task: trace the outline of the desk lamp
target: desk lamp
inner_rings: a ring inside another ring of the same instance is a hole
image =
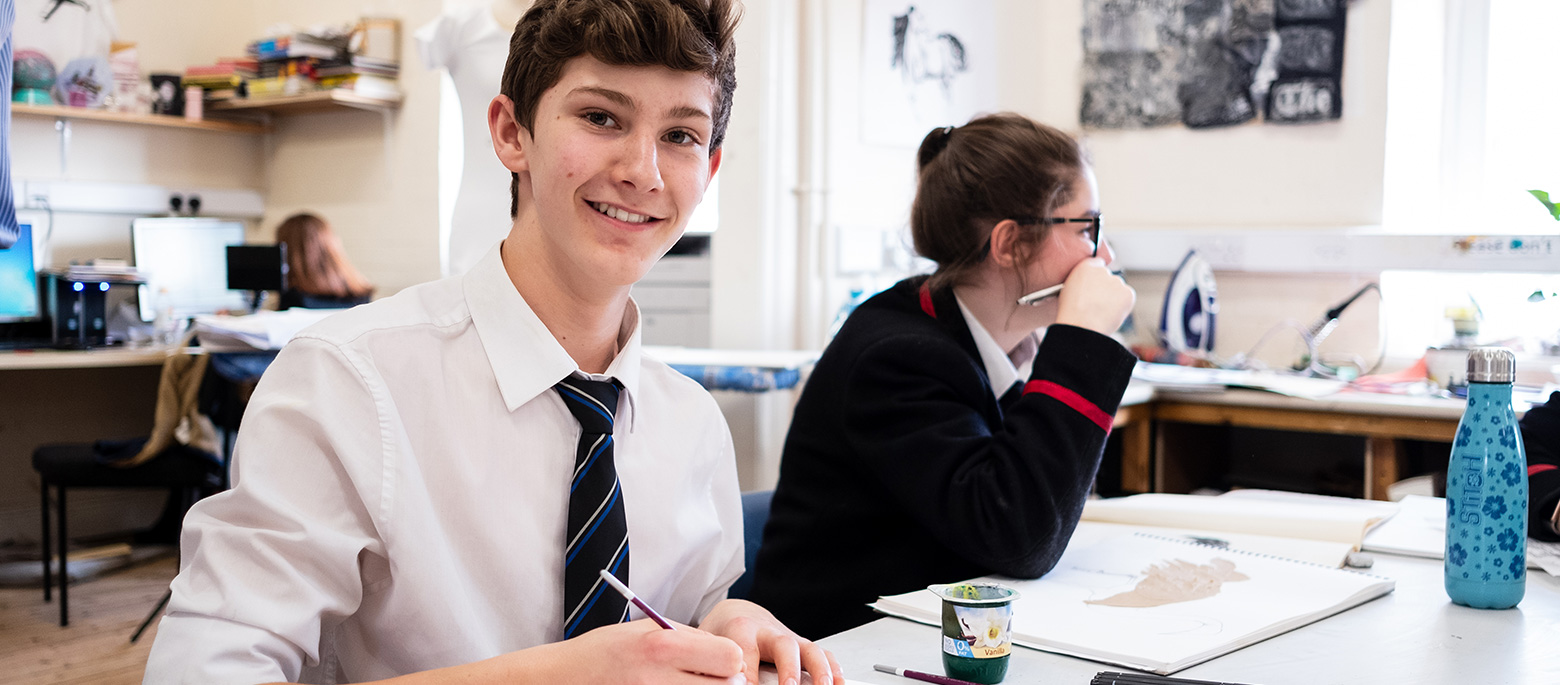
[[[1379,283],[1371,282],[1358,290],[1337,305],[1329,309],[1306,329],[1306,336],[1310,361],[1309,370],[1318,376],[1337,377],[1337,371],[1320,363],[1319,348],[1321,344],[1338,325],[1341,313],[1367,291],[1374,289],[1380,292]],[[1360,373],[1369,373],[1362,366]]]

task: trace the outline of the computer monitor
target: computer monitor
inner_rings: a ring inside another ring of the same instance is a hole
[[[270,245],[239,245],[226,247],[227,287],[234,290],[257,291],[281,291],[286,289],[287,263],[285,257],[285,244]]]
[[[0,322],[8,323],[38,320],[41,316],[40,300],[38,286],[36,254],[31,223],[20,223],[20,235],[13,246],[0,250]]]
[[[244,291],[228,289],[226,248],[230,245],[242,245],[245,229],[243,222],[206,218],[143,218],[132,221],[132,248],[135,265],[147,282],[139,291],[140,314],[145,321],[153,320],[160,305],[171,307],[173,316],[181,318],[227,310],[243,310],[248,306]],[[166,292],[166,300],[159,295]]]

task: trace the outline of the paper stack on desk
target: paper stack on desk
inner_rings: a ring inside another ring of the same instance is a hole
[[[1145,494],[1086,502],[1082,517],[1084,521],[1211,532],[1232,542],[1243,536],[1238,548],[1340,566],[1349,552],[1360,548],[1368,530],[1397,514],[1398,507],[1395,503],[1258,490],[1238,490],[1216,497],[1170,494]]]
[[[1368,551],[1438,559],[1445,558],[1445,529],[1446,507],[1444,498],[1410,495],[1399,502],[1403,510],[1390,521],[1373,530],[1365,537],[1363,549]],[[1540,569],[1553,576],[1560,576],[1560,543],[1545,542],[1529,538],[1527,542],[1527,568]]]
[[[1164,674],[1172,673],[1348,609],[1394,591],[1395,581],[1379,576],[1142,533],[1110,536],[1091,543],[1077,536],[1051,572],[1037,580],[983,578],[1016,588],[1022,596],[1014,605],[1011,631],[1014,644]],[[941,599],[925,590],[881,598],[871,606],[880,612],[931,625],[941,625]]]
[[[308,309],[295,308],[282,311],[263,311],[244,316],[212,315],[195,316],[195,329],[202,348],[215,352],[249,352],[280,349],[303,329],[333,314],[343,311],[339,309]]]
[[[1308,399],[1315,399],[1336,393],[1348,385],[1344,381],[1247,370],[1201,368],[1158,363],[1138,362],[1133,370],[1133,378],[1172,391],[1218,391],[1228,387],[1255,389]]]

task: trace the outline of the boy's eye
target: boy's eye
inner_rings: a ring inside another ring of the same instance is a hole
[[[585,113],[584,118],[593,125],[605,127],[613,124],[613,118],[609,115],[603,112],[597,111],[593,111]]]
[[[696,141],[689,132],[681,130],[675,130],[668,133],[666,137],[667,142],[675,144],[689,144]]]

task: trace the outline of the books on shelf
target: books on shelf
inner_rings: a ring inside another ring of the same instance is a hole
[[[1015,604],[1011,629],[1014,644],[1162,674],[1173,673],[1349,609],[1394,591],[1393,579],[1274,556],[1206,545],[1144,532],[1123,534],[1084,522],[1054,569],[1040,579],[980,578],[1013,586],[1022,596]],[[941,625],[941,599],[923,590],[878,599],[872,606],[880,612],[931,625]]]

